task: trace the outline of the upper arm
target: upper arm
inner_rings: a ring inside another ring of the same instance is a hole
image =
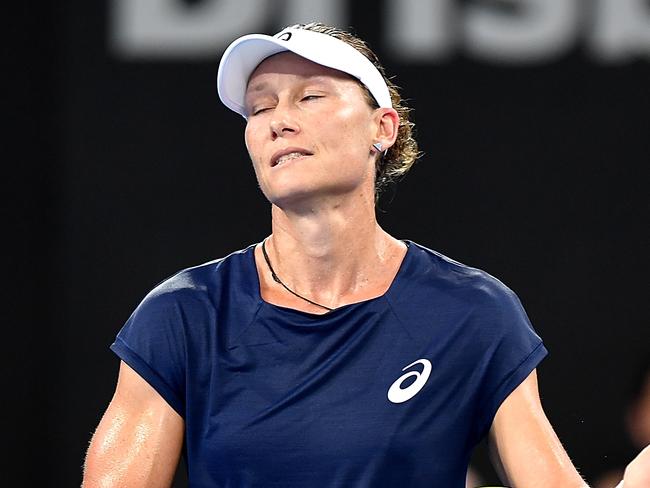
[[[100,487],[104,488],[126,486],[137,488],[170,486],[180,457],[184,433],[184,422],[181,416],[143,379],[125,363],[121,361],[118,382],[115,393],[92,439],[85,459],[83,488]]]
[[[550,424],[542,408],[538,391],[536,372],[534,369],[530,374],[503,402],[496,413],[490,432],[489,440],[491,452],[496,462],[496,467],[501,473],[503,481],[519,488],[559,486],[566,487],[583,487],[587,486],[577,472]]]

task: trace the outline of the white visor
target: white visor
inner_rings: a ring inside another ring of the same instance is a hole
[[[225,51],[219,66],[217,78],[217,88],[220,99],[230,109],[247,118],[244,101],[249,78],[258,65],[269,56],[285,51],[289,51],[318,64],[344,72],[358,79],[369,91],[381,108],[392,108],[389,90],[382,76],[370,60],[354,48],[346,43],[328,35],[302,29],[287,28],[274,36],[259,34],[252,34],[241,37],[232,42]]]

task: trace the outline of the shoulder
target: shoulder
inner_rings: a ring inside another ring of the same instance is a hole
[[[164,297],[196,297],[212,293],[232,280],[241,279],[242,275],[249,276],[249,266],[255,244],[241,250],[236,251],[224,257],[215,259],[202,264],[183,269],[166,278],[156,285],[148,294],[147,298]]]
[[[513,302],[518,303],[518,298],[512,290],[496,277],[481,269],[464,264],[436,251],[415,243],[411,243],[415,264],[412,268],[411,279],[421,288],[424,293],[434,293],[444,296],[449,299],[473,304],[475,306],[491,307],[507,305]]]
[[[212,260],[202,264],[183,269],[164,279],[148,292],[134,313],[145,311],[149,313],[158,311],[164,313],[173,310],[205,310],[215,308],[223,297],[224,293],[232,293],[235,288],[241,298],[254,295],[255,275],[255,269],[252,255],[255,244],[234,252],[225,257]]]
[[[476,346],[504,338],[530,334],[536,336],[529,319],[517,295],[501,281],[483,270],[465,265],[438,252],[414,243],[409,243],[410,248],[399,281],[387,298],[394,313],[418,338],[425,339],[431,334],[442,335],[462,333],[463,337],[470,337]]]
[[[251,321],[260,305],[259,288],[255,288],[257,281],[256,271],[252,254],[254,245],[245,249],[206,263],[181,270],[158,284],[145,296],[131,314],[118,335],[118,339],[131,344],[139,344],[141,348],[148,349],[156,341],[168,344],[205,344],[218,327],[220,334],[235,335],[239,329]]]

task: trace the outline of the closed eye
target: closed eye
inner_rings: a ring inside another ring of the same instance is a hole
[[[258,115],[265,112],[266,111],[271,110],[271,107],[260,107],[262,108],[257,108],[252,111],[252,115]]]
[[[323,95],[306,95],[300,100],[302,101],[306,101],[313,100],[321,98],[323,98]]]

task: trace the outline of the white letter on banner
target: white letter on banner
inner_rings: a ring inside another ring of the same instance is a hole
[[[446,57],[451,51],[455,37],[457,24],[452,8],[453,0],[403,0],[385,2],[385,14],[386,28],[384,34],[386,47],[395,57],[409,61],[433,61]]]
[[[592,49],[598,57],[605,61],[624,61],[639,55],[646,56],[650,55],[650,9],[644,0],[597,0],[596,24],[591,41]]]
[[[282,27],[292,24],[313,22],[317,21],[325,24],[342,28],[348,28],[347,23],[348,17],[346,8],[348,2],[344,0],[287,0],[282,17],[283,21]]]
[[[467,7],[464,28],[466,48],[477,57],[490,61],[514,63],[533,63],[557,57],[567,51],[576,39],[581,18],[579,0],[517,0],[514,4],[515,13],[498,12],[494,7],[489,8],[487,5],[473,4]]]
[[[268,0],[204,0],[196,5],[188,5],[178,0],[113,0],[112,4],[111,49],[120,56],[126,58],[193,58],[216,57],[218,49],[224,47],[235,38],[245,33],[254,32],[263,25],[267,12]]]

